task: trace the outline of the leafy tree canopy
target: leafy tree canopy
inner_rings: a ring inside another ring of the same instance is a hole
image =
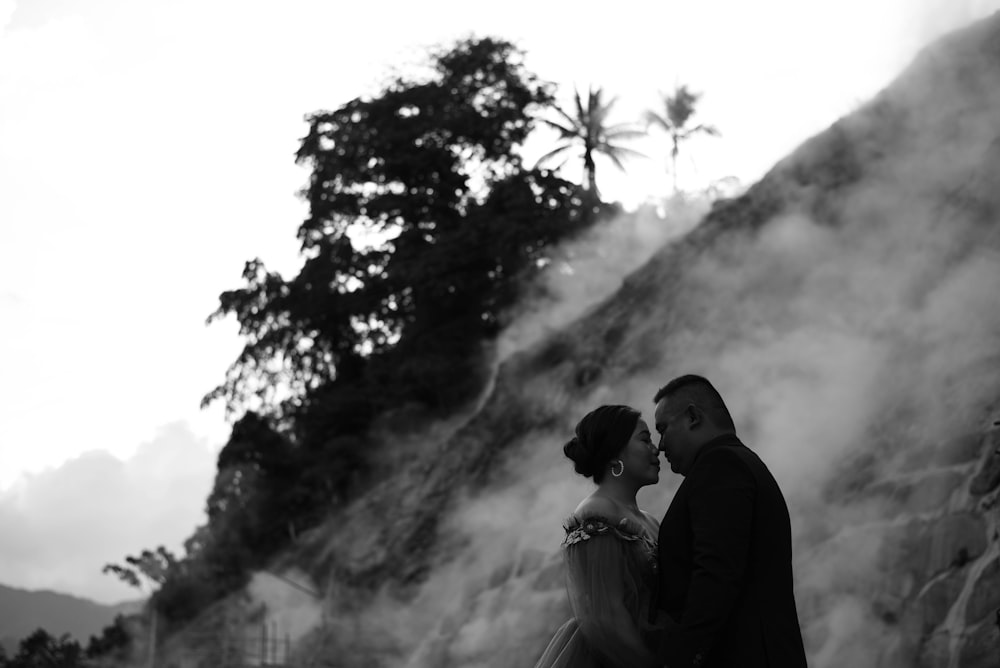
[[[141,578],[145,578],[151,585],[162,584],[171,568],[175,566],[177,561],[173,554],[161,545],[155,551],[145,550],[138,556],[127,556],[125,560],[128,566],[124,566],[117,564],[106,564],[101,572],[113,574],[130,586],[141,589]]]
[[[219,458],[215,485],[207,503],[208,522],[185,545],[188,554],[181,560],[129,558],[126,565],[107,569],[129,582],[162,564],[165,575],[153,600],[167,627],[177,628],[205,607],[246,583],[249,573],[322,519],[371,473],[368,430],[374,417],[401,406],[418,407],[422,416],[445,413],[476,396],[485,384],[490,346],[524,287],[544,266],[552,244],[592,223],[605,209],[594,195],[548,172],[525,168],[517,150],[531,131],[537,110],[553,103],[549,87],[524,68],[520,52],[506,41],[487,38],[466,40],[433,54],[425,76],[393,79],[378,95],[351,100],[336,110],[313,113],[296,159],[312,171],[303,193],[310,212],[298,231],[304,263],[296,275],[286,279],[256,259],[246,263],[242,287],[223,293],[212,319],[235,316],[245,345],[221,384],[204,401],[222,400],[237,419]]]
[[[93,660],[102,659],[110,659],[120,662],[127,657],[132,644],[132,631],[126,618],[121,615],[117,615],[112,624],[104,628],[99,636],[90,636],[85,653],[88,658]]]
[[[2,663],[5,668],[80,668],[85,665],[83,652],[79,644],[67,635],[56,638],[43,629],[38,629],[21,640],[16,654]]]
[[[354,99],[336,110],[313,113],[296,159],[313,170],[303,195],[311,210],[298,232],[306,262],[297,276],[287,281],[254,259],[244,271],[245,287],[222,294],[214,318],[235,314],[247,343],[222,384],[205,399],[225,399],[230,409],[238,411],[253,403],[267,414],[303,406],[314,392],[335,379],[359,381],[370,361],[407,340],[430,356],[448,349],[467,356],[476,340],[496,332],[501,313],[514,295],[510,285],[549,241],[565,234],[581,221],[577,187],[542,173],[523,170],[516,150],[532,129],[532,109],[552,103],[549,89],[523,67],[520,54],[510,43],[492,39],[470,39],[431,57],[431,76],[419,82],[398,78],[378,97]],[[433,378],[410,386],[395,377],[389,388],[404,386],[404,392],[368,393],[376,401],[355,401],[348,414],[365,422],[374,413],[415,389],[421,401],[436,402]],[[385,241],[371,246],[355,239],[380,233]],[[419,343],[429,337],[441,342],[434,351]],[[529,215],[530,226],[515,217]]]

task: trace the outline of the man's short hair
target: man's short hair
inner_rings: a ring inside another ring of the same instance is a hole
[[[720,394],[707,378],[692,373],[675,378],[659,389],[655,395],[653,402],[657,405],[664,397],[683,399],[700,407],[716,426],[720,428],[735,431],[735,425],[728,409]]]

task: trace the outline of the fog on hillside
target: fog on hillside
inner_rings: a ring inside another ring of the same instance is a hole
[[[908,625],[914,603],[926,588],[964,564],[948,551],[959,538],[936,535],[932,528],[977,506],[965,483],[978,467],[979,447],[1000,415],[1000,311],[995,307],[1000,288],[1000,182],[1000,62],[996,53],[978,54],[974,48],[986,26],[959,36],[968,43],[930,51],[890,90],[837,127],[826,139],[810,142],[740,201],[748,208],[768,193],[781,192],[782,209],[756,229],[734,230],[707,238],[707,245],[668,246],[628,281],[654,281],[657,263],[684,261],[685,273],[674,283],[655,286],[654,298],[626,305],[634,310],[621,343],[607,349],[605,380],[566,406],[566,392],[543,374],[518,376],[533,400],[559,406],[569,427],[590,408],[603,403],[631,403],[650,415],[655,388],[682,372],[700,372],[714,381],[734,411],[739,432],[771,467],[789,500],[796,543],[797,592],[811,666],[903,666],[918,651],[946,662],[977,621],[951,611],[930,630]],[[590,488],[561,454],[568,430],[523,434],[504,463],[503,484],[464,498],[446,524],[464,549],[439,563],[413,598],[401,602],[387,592],[346,620],[330,620],[332,630],[353,628],[366,639],[357,654],[409,666],[509,666],[530,664],[566,613],[556,569],[562,521]],[[954,611],[965,605],[980,574],[998,552],[997,542],[985,542],[993,520],[970,520],[973,565],[958,574]],[[913,565],[899,549],[911,537],[887,538],[926,524],[930,564]],[[643,491],[639,502],[658,515],[664,510],[678,481],[669,477],[656,489]],[[562,333],[585,340],[598,320],[586,318],[566,324]],[[615,372],[631,363],[629,345],[660,344],[641,351],[649,363],[628,373]],[[951,479],[950,486],[937,486],[937,505],[929,508],[920,484]],[[516,327],[545,329],[544,314],[535,313]],[[862,177],[837,184],[837,169],[858,171]],[[612,236],[604,240],[608,257],[617,257]]]

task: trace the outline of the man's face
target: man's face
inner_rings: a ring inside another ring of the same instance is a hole
[[[665,397],[657,403],[654,415],[655,427],[660,436],[658,448],[667,459],[673,472],[684,476],[690,468],[697,450],[697,442],[691,430],[690,422],[685,413],[686,404],[681,406],[678,402],[671,402],[669,397]]]

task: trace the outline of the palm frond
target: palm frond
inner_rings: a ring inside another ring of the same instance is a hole
[[[586,114],[588,118],[592,118],[599,110],[602,91],[601,87],[594,88],[592,85],[588,85],[588,92]]]
[[[599,88],[599,93],[597,103],[598,110],[602,117],[606,117],[607,115],[617,102],[619,98],[617,95],[612,97],[602,104],[600,102],[600,96],[601,92]]]
[[[580,124],[579,119],[566,111],[560,107],[554,106],[555,111],[569,124],[569,127],[576,129],[578,128]]]
[[[573,127],[567,127],[549,119],[541,118],[541,122],[559,131],[563,138],[576,138],[579,134],[577,129]]]
[[[625,172],[626,170],[621,160],[614,152],[605,153],[612,162],[620,171]]]
[[[588,117],[588,113],[584,111],[582,100],[579,91],[576,89],[574,89],[574,93],[575,103],[577,111],[577,122],[582,125],[584,121]],[[589,99],[588,104],[589,106]]]
[[[671,130],[671,126],[667,118],[652,110],[647,110],[644,115],[647,126],[656,125],[665,131],[669,132]]]
[[[569,160],[572,156],[570,154],[566,154],[568,155],[554,167],[553,170],[558,170],[562,168]]]
[[[697,103],[701,96],[701,93],[695,93],[689,89],[686,85],[681,85],[676,88],[673,94],[665,99],[667,114],[674,126],[680,128],[684,127],[694,113]]]
[[[619,158],[639,158],[648,159],[648,156],[636,150],[620,146],[608,146],[603,148],[602,153],[610,157],[612,154]]]
[[[623,125],[614,126],[605,130],[604,135],[607,140],[615,139],[631,139],[644,137],[648,134],[644,131],[636,128],[630,124],[621,124]]]
[[[536,162],[536,167],[560,154],[575,147],[571,142],[560,146],[550,151],[539,158]]]
[[[707,125],[699,125],[682,132],[678,135],[680,139],[688,139],[693,136],[699,134],[706,134],[710,136],[716,137],[720,136],[720,132],[713,126]]]

